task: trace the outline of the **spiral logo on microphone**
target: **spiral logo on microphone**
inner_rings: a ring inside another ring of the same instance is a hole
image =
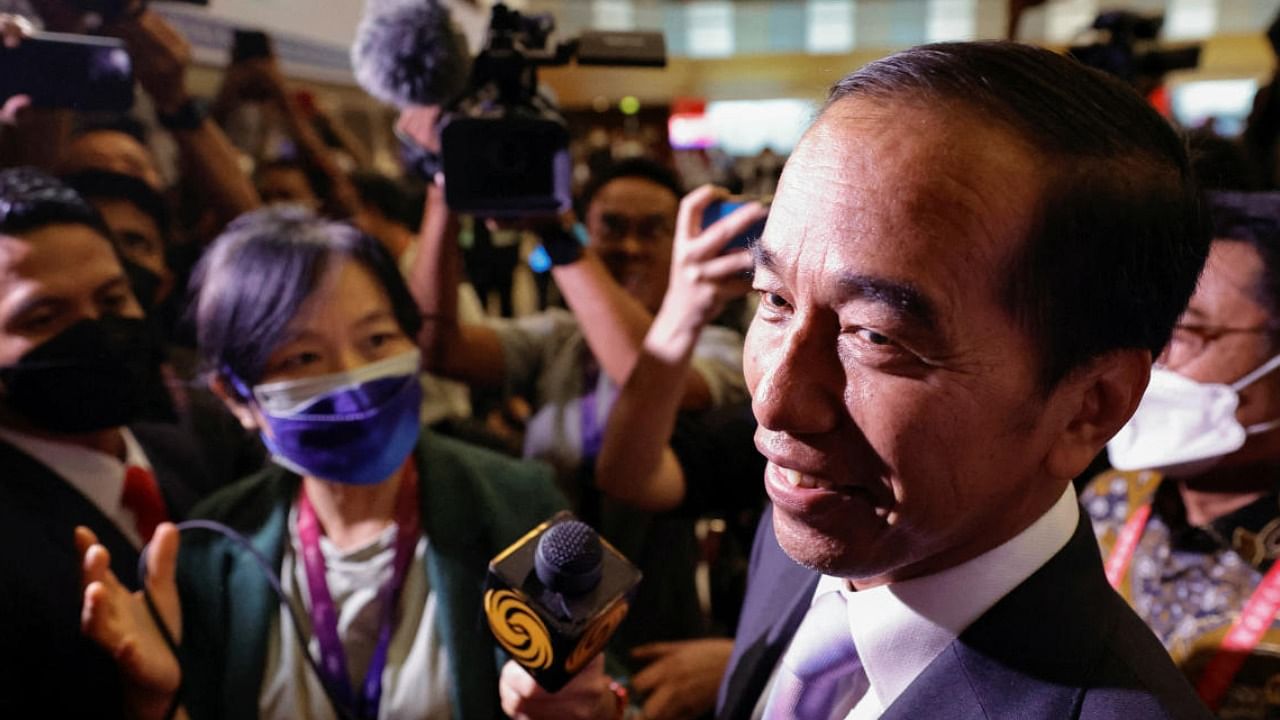
[[[624,600],[620,600],[598,617],[584,633],[578,644],[567,659],[565,666],[566,673],[575,674],[603,649],[625,617],[629,609],[628,603]]]
[[[544,623],[518,594],[510,590],[489,590],[485,596],[485,609],[489,624],[498,642],[522,665],[535,671],[551,667],[554,653],[549,633]]]

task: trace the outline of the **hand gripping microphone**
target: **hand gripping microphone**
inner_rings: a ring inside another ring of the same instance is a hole
[[[490,563],[484,598],[485,611],[492,631],[499,644],[549,692],[557,691],[603,649],[628,612],[632,595],[641,578],[641,572],[589,526],[563,511],[544,522],[494,558]]]

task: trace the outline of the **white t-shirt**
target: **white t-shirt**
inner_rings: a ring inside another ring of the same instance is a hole
[[[418,542],[402,588],[398,612],[382,677],[382,692],[378,717],[387,720],[449,720],[452,716],[450,695],[451,677],[447,653],[435,624],[436,596],[429,586],[424,561],[428,540],[424,535]],[[380,618],[378,591],[392,574],[397,526],[393,523],[368,544],[345,552],[339,550],[325,537],[319,538],[326,565],[326,579],[338,616],[338,631],[345,653],[351,688],[358,696],[377,640]],[[293,626],[281,606],[271,624],[258,711],[264,720],[329,720],[337,718],[320,681],[304,657]],[[288,521],[289,537],[281,568],[281,584],[307,636],[311,657],[320,659],[319,643],[311,631],[310,600],[304,564],[297,561],[302,551],[296,523],[296,510],[291,510]]]

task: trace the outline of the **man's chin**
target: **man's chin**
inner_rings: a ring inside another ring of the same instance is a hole
[[[892,565],[876,549],[881,545],[871,528],[852,528],[845,526],[838,532],[821,529],[789,516],[785,511],[775,507],[773,518],[774,531],[782,550],[797,563],[823,574],[854,580],[879,576],[890,570]]]

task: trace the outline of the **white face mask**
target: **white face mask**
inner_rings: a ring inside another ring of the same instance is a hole
[[[1280,366],[1279,354],[1231,385],[1219,383],[1200,383],[1163,368],[1153,368],[1149,385],[1135,413],[1126,425],[1112,438],[1107,447],[1112,466],[1120,470],[1157,470],[1168,476],[1191,476],[1209,469],[1223,457],[1241,448],[1249,435],[1265,432],[1280,426],[1280,419],[1243,427],[1236,417],[1240,391]]]

